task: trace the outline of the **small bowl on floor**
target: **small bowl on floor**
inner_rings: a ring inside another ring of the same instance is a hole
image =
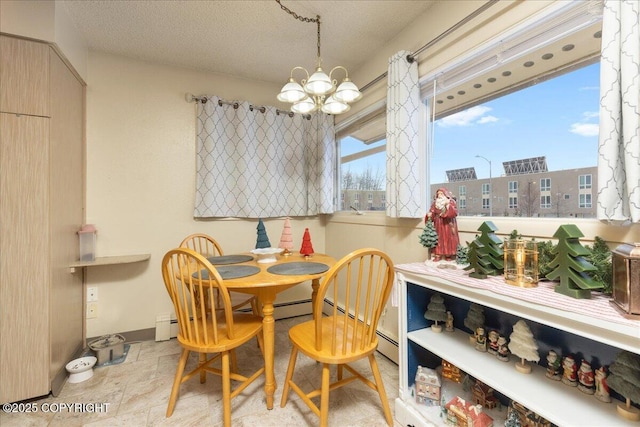
[[[93,356],[86,356],[88,357],[83,357],[73,360],[66,365],[66,369],[70,374],[68,380],[69,383],[77,383],[85,381],[93,376],[93,368],[97,361],[97,358]]]

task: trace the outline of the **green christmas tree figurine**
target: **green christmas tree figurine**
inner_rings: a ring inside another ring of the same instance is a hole
[[[482,234],[469,244],[468,253],[468,258],[469,266],[464,270],[474,270],[468,276],[483,279],[490,275],[494,276],[502,274],[504,269],[504,253],[501,246],[502,242],[495,234],[497,227],[490,221],[484,221],[478,229]]]
[[[268,238],[265,227],[261,218],[260,217],[257,227],[257,239],[255,249],[270,248],[271,246]]]
[[[456,259],[456,263],[459,264],[467,264],[468,262],[468,248],[459,244],[458,246],[457,244]]]
[[[431,249],[437,246],[438,240],[438,235],[436,231],[431,217],[429,217],[423,229],[423,231],[419,238],[420,238],[420,242],[422,246],[429,249],[429,260],[431,257]]]
[[[640,403],[640,355],[623,350],[616,357],[614,361],[609,367],[610,374],[607,378],[607,384],[614,390],[626,399],[626,404],[619,404],[617,408],[618,413],[623,417],[634,422],[640,420],[640,410],[630,404],[631,402]]]
[[[552,252],[556,256],[548,266],[553,270],[545,276],[546,278],[553,281],[559,281],[555,288],[556,292],[575,298],[590,299],[592,290],[605,288],[603,284],[595,280],[590,276],[590,272],[598,270],[587,259],[590,253],[590,251],[579,243],[579,238],[584,236],[576,225],[570,224],[560,226],[553,236],[558,239],[558,243]]]
[[[424,318],[435,322],[430,328],[435,332],[442,332],[442,326],[437,324],[440,322],[445,322],[447,319],[446,308],[444,302],[444,298],[438,293],[434,293],[431,297],[428,305],[427,310],[424,314]]]

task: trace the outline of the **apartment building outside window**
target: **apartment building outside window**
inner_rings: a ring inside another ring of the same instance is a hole
[[[467,205],[466,186],[462,185],[461,184],[458,188],[458,195],[457,199],[458,209],[466,209]]]

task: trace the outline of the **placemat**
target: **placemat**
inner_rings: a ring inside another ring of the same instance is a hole
[[[245,262],[253,260],[253,256],[247,255],[237,254],[239,255],[234,255],[218,256],[206,258],[210,263],[214,265],[218,265],[233,264]]]
[[[215,267],[222,279],[232,279],[250,276],[255,274],[259,272],[260,268],[255,266],[245,265],[231,265],[227,266]],[[202,271],[202,279],[208,279],[209,277],[207,271]],[[194,273],[192,277],[197,277],[198,273]]]
[[[322,273],[328,270],[329,266],[323,263],[311,262],[290,262],[272,266],[267,269],[267,271],[273,274],[286,275],[296,275],[317,274]]]

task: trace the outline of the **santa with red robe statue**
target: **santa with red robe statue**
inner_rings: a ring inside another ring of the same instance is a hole
[[[455,259],[459,242],[458,230],[456,218],[458,214],[456,202],[451,193],[445,188],[440,188],[436,191],[436,195],[432,204],[425,217],[425,223],[430,217],[433,222],[438,238],[437,246],[431,251],[434,255],[433,261],[440,261],[443,257],[447,260]]]

